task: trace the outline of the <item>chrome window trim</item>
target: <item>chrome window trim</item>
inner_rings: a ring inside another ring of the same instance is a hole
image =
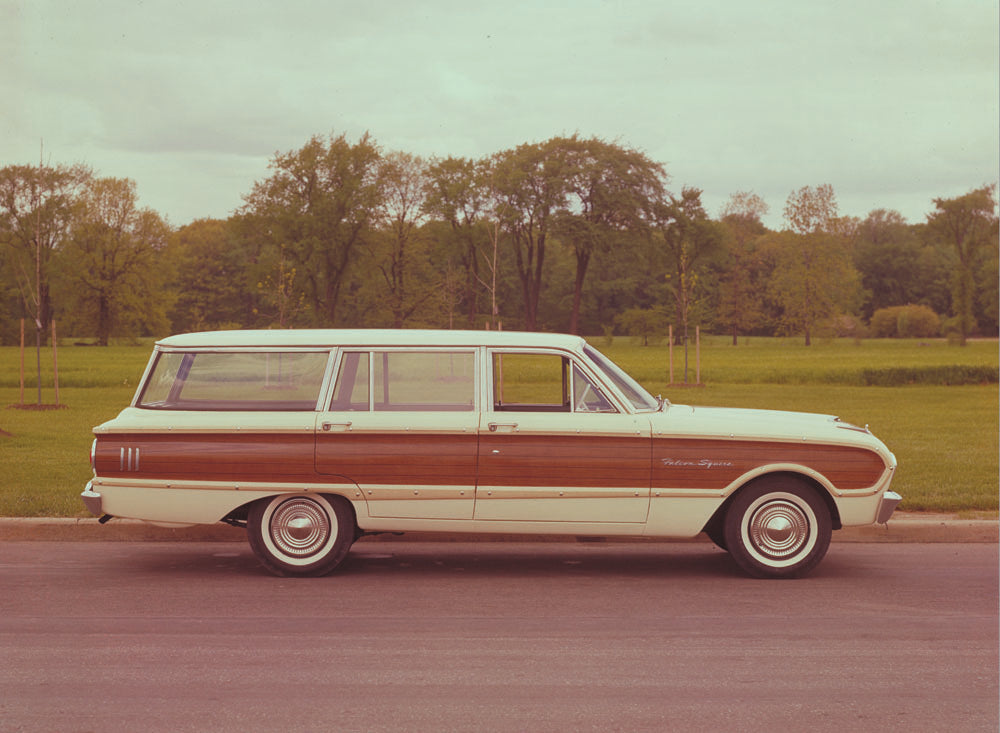
[[[493,373],[492,366],[494,354],[513,353],[563,356],[569,360],[570,397],[574,396],[574,381],[573,366],[578,367],[582,373],[601,389],[604,396],[615,409],[614,413],[609,412],[604,414],[630,414],[635,411],[630,409],[631,403],[626,400],[614,389],[610,389],[601,371],[594,368],[586,356],[577,352],[559,347],[528,347],[506,346],[499,347],[485,346],[483,363],[485,387],[483,413],[498,414],[494,409],[493,400]],[[566,414],[576,414],[575,405],[571,405],[571,410]]]
[[[222,346],[200,347],[168,346],[156,344],[133,396],[128,406],[139,409],[150,409],[141,405],[140,400],[147,383],[160,356],[168,354],[208,353],[212,354],[243,353],[304,353],[327,354],[327,359],[323,379],[320,385],[316,402],[312,412],[318,412],[322,408],[325,392],[332,378],[330,374],[331,358],[338,349],[334,346],[265,346],[255,347],[251,346],[229,347]]]
[[[481,404],[481,347],[467,346],[460,347],[438,346],[433,345],[424,347],[404,346],[397,347],[376,345],[340,345],[334,349],[336,356],[329,367],[329,382],[327,392],[318,404],[317,410],[324,413],[335,412],[329,408],[336,388],[344,355],[350,353],[368,353],[368,409],[366,414],[375,414],[374,406],[375,386],[374,352],[405,353],[467,354],[473,356],[473,408],[462,412],[479,412]],[[382,413],[431,412],[416,410],[381,410]]]

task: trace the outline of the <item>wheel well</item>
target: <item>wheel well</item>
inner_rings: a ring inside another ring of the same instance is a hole
[[[243,528],[246,528],[250,509],[251,506],[258,501],[264,501],[283,493],[297,493],[295,492],[274,492],[276,493],[262,498],[249,501],[231,511],[224,517],[220,521],[224,523]],[[342,495],[323,492],[308,492],[311,493],[321,493],[333,500],[335,499],[343,501],[349,508],[354,525],[356,536],[359,532],[356,512],[352,502]]]
[[[838,509],[831,495],[820,483],[805,475],[789,471],[770,473],[755,477],[732,492],[716,510],[705,525],[702,531],[713,529],[721,530],[727,511],[737,495],[752,485],[780,477],[791,479],[814,490],[818,496],[822,498],[830,513],[832,529],[838,529],[842,527]]]

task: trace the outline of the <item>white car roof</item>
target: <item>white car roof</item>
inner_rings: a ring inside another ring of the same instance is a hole
[[[236,330],[192,333],[175,335],[158,341],[157,346],[171,349],[180,348],[316,347],[323,348],[342,346],[375,347],[379,346],[396,347],[475,347],[479,346],[500,347],[559,347],[579,352],[585,343],[583,337],[552,333],[455,330],[408,329],[277,329],[273,330]]]

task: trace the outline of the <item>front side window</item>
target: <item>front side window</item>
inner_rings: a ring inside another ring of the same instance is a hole
[[[327,352],[269,352],[167,352],[159,354],[143,389],[138,406],[150,409],[186,410],[237,410],[296,411],[315,410],[327,365]]]
[[[343,353],[330,407],[331,411],[471,411],[475,408],[475,354],[471,352],[360,351]]]
[[[501,412],[519,411],[526,412],[615,412],[615,408],[591,379],[586,376],[576,364],[572,364],[569,358],[560,354],[541,353],[495,352],[493,356],[493,410]]]

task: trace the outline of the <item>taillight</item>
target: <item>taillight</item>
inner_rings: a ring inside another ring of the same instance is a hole
[[[90,464],[93,471],[96,477],[96,457],[97,439],[95,438],[92,443],[90,451]]]

